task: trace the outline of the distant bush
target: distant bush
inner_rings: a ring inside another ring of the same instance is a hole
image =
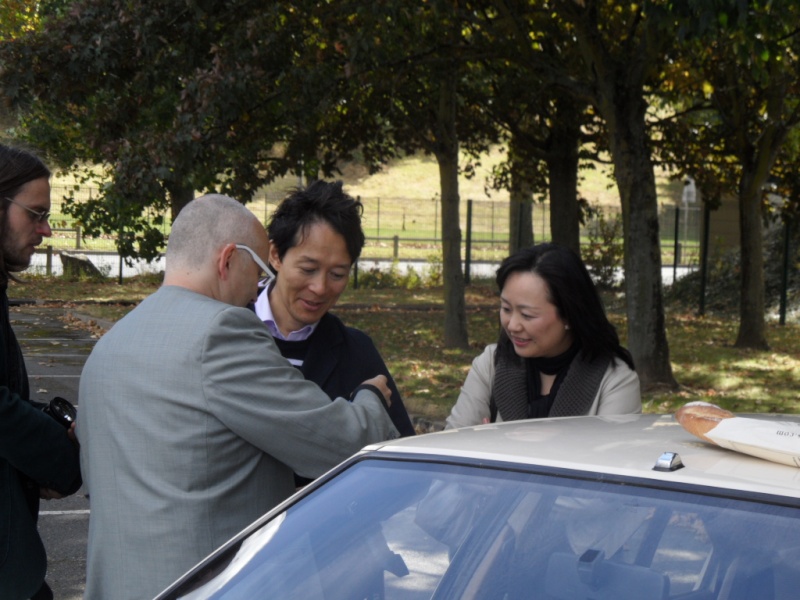
[[[709,261],[705,294],[705,307],[710,311],[729,312],[738,311],[740,299],[741,265],[739,249],[735,248],[719,254]],[[764,245],[765,300],[768,310],[777,310],[779,305],[784,267],[784,255],[785,231],[783,227],[773,227],[765,234]],[[665,301],[686,307],[697,307],[700,299],[701,271],[697,271],[679,279],[666,290]],[[787,294],[790,304],[800,303],[800,228],[795,227],[791,234]]]
[[[581,246],[581,255],[591,274],[596,285],[603,290],[612,290],[621,287],[624,281],[621,275],[623,271],[624,250],[623,243],[623,226],[621,217],[618,213],[612,218],[607,218],[602,211],[595,207],[588,210],[589,221],[586,227],[589,242]]]
[[[359,271],[358,283],[360,288],[373,289],[399,288],[406,289],[420,289],[440,286],[442,282],[442,264],[441,257],[435,253],[428,257],[428,267],[424,270],[417,270],[411,265],[402,273],[399,268],[398,261],[394,261],[387,271],[376,267],[365,271]]]

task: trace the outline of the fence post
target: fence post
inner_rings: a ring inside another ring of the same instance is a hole
[[[52,245],[46,245],[46,274],[49,278],[52,274],[52,265],[53,249]]]
[[[76,227],[76,249],[80,250],[81,246],[81,240],[82,236],[81,232],[82,230],[80,225]]]
[[[465,284],[470,285],[471,250],[472,219],[473,200],[469,199],[467,200],[466,235],[466,244],[465,267]]]
[[[393,260],[397,262],[399,255],[399,237],[400,236],[396,235],[393,238]]]
[[[434,204],[434,240],[441,242],[441,236],[438,235],[439,226],[438,225],[438,219],[441,203],[436,201],[436,198],[433,198]]]
[[[672,284],[675,284],[677,277],[677,270],[679,259],[680,246],[679,241],[679,231],[680,211],[680,207],[676,205],[675,210],[674,242],[673,276]]]
[[[381,199],[379,196],[377,199],[377,232],[376,236],[380,238],[380,229],[381,203]]]
[[[494,203],[490,203],[491,211],[491,216],[490,220],[491,224],[491,240],[492,246],[494,245],[495,235],[495,221],[494,223],[495,215],[494,217],[495,208]]]
[[[701,273],[699,307],[699,315],[702,316],[705,312],[705,299],[707,279],[708,263],[709,232],[710,230],[710,211],[707,204],[704,201],[703,218],[703,232],[701,250],[701,266],[700,264]]]

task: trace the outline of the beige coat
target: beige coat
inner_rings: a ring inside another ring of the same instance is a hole
[[[446,421],[446,429],[478,425],[490,421],[490,402],[494,377],[495,365],[494,359],[496,344],[491,344],[485,348],[484,352],[475,358],[456,403]],[[587,414],[592,415],[606,415],[642,413],[639,376],[623,362],[615,359],[614,364],[609,366],[602,380],[592,406]],[[496,419],[499,423],[503,419],[498,412]]]

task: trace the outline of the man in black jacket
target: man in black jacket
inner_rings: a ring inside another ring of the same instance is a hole
[[[270,267],[278,274],[259,295],[255,305],[255,312],[268,327],[282,355],[299,369],[307,379],[319,385],[331,398],[348,397],[368,373],[380,373],[386,376],[392,393],[389,415],[402,437],[414,435],[414,428],[395,384],[381,356],[369,336],[360,330],[347,326],[330,312],[347,285],[351,268],[360,254],[366,240],[361,226],[362,203],[344,192],[340,181],[334,182],[317,181],[307,188],[290,194],[276,209],[267,228],[270,239]],[[298,478],[299,485],[309,481]]]
[[[74,434],[42,411],[40,406],[30,401],[27,373],[20,348],[10,324],[7,285],[13,274],[28,267],[35,248],[52,233],[48,222],[50,205],[49,170],[37,157],[28,152],[0,145],[0,598],[11,600],[52,598],[52,593],[44,580],[47,566],[45,551],[37,529],[39,499],[60,497],[75,492],[81,485],[78,452]]]

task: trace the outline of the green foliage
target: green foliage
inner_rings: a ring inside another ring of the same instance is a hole
[[[4,0],[0,5],[0,41],[13,39],[28,31],[33,31],[39,26],[40,16],[38,8],[39,3],[31,0]]]
[[[336,138],[325,139],[316,131],[328,114],[336,115],[342,106],[334,92],[343,64],[336,52],[320,39],[319,25],[306,11],[316,3],[274,2],[267,5],[241,0],[221,3],[168,0],[156,4],[124,0],[85,0],[49,20],[42,32],[0,47],[3,91],[13,105],[24,110],[24,134],[34,145],[48,150],[51,160],[68,169],[89,165],[85,177],[107,182],[92,203],[69,208],[87,231],[121,236],[119,250],[125,256],[152,258],[159,251],[163,236],[152,225],[148,210],[171,206],[173,217],[196,192],[219,191],[247,201],[260,186],[304,163],[314,176],[322,167],[328,175],[334,171],[334,160],[346,152],[316,151],[338,143]]]
[[[601,289],[609,290],[621,287],[620,275],[623,271],[624,250],[622,240],[622,219],[618,212],[610,219],[597,207],[589,210],[589,221],[587,225],[588,243],[581,246],[581,257],[591,272],[595,284]]]
[[[375,267],[371,269],[363,271],[359,271],[358,282],[359,288],[372,289],[384,289],[394,287],[399,278],[399,270],[397,261],[394,261],[388,271]]]
[[[443,285],[443,267],[441,254],[433,253],[428,256],[427,263],[428,268],[426,274],[426,282],[429,287],[435,287]]]

